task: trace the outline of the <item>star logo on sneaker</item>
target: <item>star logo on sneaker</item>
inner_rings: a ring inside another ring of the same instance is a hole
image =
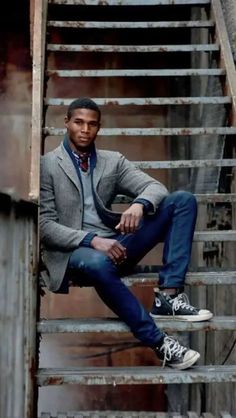
[[[160,299],[156,297],[155,299],[155,303],[156,307],[160,307],[161,305],[161,300]]]

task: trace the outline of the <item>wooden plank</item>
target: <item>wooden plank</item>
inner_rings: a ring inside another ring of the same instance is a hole
[[[236,241],[236,231],[231,231],[233,230],[229,231],[206,231],[202,232],[198,231],[194,233],[194,240],[195,242],[216,241]]]
[[[133,161],[134,164],[141,169],[145,170],[146,169],[171,169],[184,168],[211,167],[234,167],[235,165],[235,160],[223,159],[221,160],[189,160],[167,161],[158,161],[160,162],[152,161],[143,161],[139,162],[137,161]]]
[[[48,0],[48,4],[71,5],[80,5],[103,6],[139,6],[162,5],[197,5],[199,6],[203,5],[210,4],[210,0],[103,0],[105,1],[97,0]]]
[[[228,271],[220,272],[207,271],[203,272],[191,272],[186,274],[186,279],[185,284],[192,286],[201,286],[226,285],[236,285],[236,271]],[[124,277],[122,279],[126,286],[142,285],[143,286],[151,286],[153,287],[157,284],[159,275],[158,274],[158,270],[153,266],[137,266],[139,267],[143,267],[144,271],[143,273],[139,273]],[[45,287],[43,276],[43,272],[41,272],[40,282],[40,286]],[[149,270],[156,271],[157,272],[148,273]],[[158,266],[159,270],[161,268]]]
[[[178,414],[174,412],[173,413],[150,411],[127,411],[121,410],[123,411],[115,410],[114,411],[108,410],[104,410],[100,411],[96,410],[92,411],[93,410],[88,410],[84,411],[71,411],[64,413],[66,418],[169,418],[173,418],[173,414]],[[51,415],[50,413],[41,413],[40,418],[59,418],[59,413]],[[196,415],[196,418],[200,417]],[[185,418],[183,415],[181,418]]]
[[[143,98],[91,98],[100,106],[122,106],[133,105],[137,106],[166,105],[185,105],[196,104],[194,105],[203,104],[231,104],[231,96],[224,96],[222,97],[177,97]],[[46,106],[68,106],[77,98],[45,98],[44,102]]]
[[[91,367],[76,368],[70,367],[66,369],[60,368],[39,368],[36,378],[39,386],[70,384],[93,385],[98,385],[153,384],[162,384],[199,383],[228,382],[236,382],[236,366],[230,365],[228,366],[195,366],[188,370],[183,370],[179,371],[173,369],[154,366],[138,367],[99,367],[95,368]]]
[[[181,128],[104,128],[99,131],[99,136],[157,136],[181,136],[204,135],[236,135],[236,127],[190,127],[188,128],[184,127]],[[67,129],[50,127],[45,127],[43,130],[44,134],[50,136],[60,136],[65,135]]]
[[[48,77],[55,76],[64,78],[91,77],[171,77],[194,76],[221,76],[225,75],[225,70],[216,68],[199,68],[201,69],[194,68],[184,69],[181,68],[177,69],[105,69],[97,70],[93,69],[89,70],[57,70],[49,69],[45,72]]]
[[[171,28],[210,28],[214,27],[214,20],[204,20],[182,21],[150,21],[146,22],[142,21],[131,22],[127,21],[123,22],[103,21],[63,21],[49,20],[47,24],[48,27],[55,27],[81,29],[126,29],[153,29],[160,28],[158,29]]]
[[[227,202],[231,203],[235,203],[236,201],[236,194],[234,193],[231,194],[227,193],[207,193],[205,194],[195,194],[198,203],[210,203],[214,204]],[[117,195],[115,199],[114,198],[114,203],[119,204],[126,203],[131,203],[133,199],[127,196],[123,195]]]
[[[97,45],[85,44],[81,45],[63,44],[47,44],[47,50],[53,52],[98,52],[111,53],[118,52],[125,53],[132,52],[143,53],[162,52],[200,52],[219,51],[219,44],[201,44],[179,45]]]
[[[115,318],[97,318],[67,319],[61,318],[63,319],[51,319],[47,320],[41,319],[37,325],[37,332],[46,334],[53,333],[98,333],[105,332],[103,333],[115,332],[119,333],[126,332],[130,332],[129,327],[122,322]],[[214,317],[211,321],[195,322],[180,320],[176,317],[155,320],[159,328],[167,332],[188,331],[217,331],[228,330],[232,331],[236,330],[236,316]]]

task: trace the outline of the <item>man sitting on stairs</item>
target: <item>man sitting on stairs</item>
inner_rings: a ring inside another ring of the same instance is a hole
[[[47,287],[53,292],[68,293],[69,282],[74,282],[80,286],[93,286],[106,305],[123,321],[128,325],[134,336],[146,346],[151,347],[164,364],[179,369],[185,369],[192,366],[201,357],[198,352],[181,345],[176,339],[160,331],[153,318],[164,318],[172,316],[190,321],[203,321],[212,318],[211,311],[194,308],[182,293],[185,277],[189,262],[197,211],[197,205],[194,196],[190,192],[179,191],[169,194],[164,185],[138,169],[118,152],[99,150],[95,148],[95,140],[100,127],[101,112],[96,103],[87,97],[73,101],[69,106],[65,120],[67,134],[59,147],[42,157],[41,172],[41,201],[40,222],[42,251],[42,257],[48,273]],[[155,292],[155,298],[151,313],[147,311],[121,280],[121,276],[128,273],[159,241],[164,241],[163,265],[159,273],[159,282]],[[132,204],[122,214],[111,211],[111,204],[116,194],[124,194],[133,197]]]

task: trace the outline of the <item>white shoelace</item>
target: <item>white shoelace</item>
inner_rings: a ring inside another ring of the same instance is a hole
[[[164,339],[163,345],[160,347],[160,351],[162,351],[164,352],[163,367],[165,366],[166,361],[170,361],[173,355],[180,357],[184,354],[183,353],[187,351],[187,348],[183,346],[181,346],[179,342],[172,337],[166,336]]]
[[[172,308],[173,316],[175,315],[175,311],[179,310],[180,308],[184,308],[190,311],[192,311],[195,309],[189,304],[189,300],[188,297],[185,293],[181,293],[183,294],[180,294],[169,302],[172,304]]]

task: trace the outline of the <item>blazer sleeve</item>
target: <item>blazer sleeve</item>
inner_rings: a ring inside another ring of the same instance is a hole
[[[54,250],[69,251],[76,249],[88,233],[84,231],[74,229],[59,223],[59,219],[55,202],[54,186],[53,181],[53,176],[50,169],[52,164],[44,156],[41,159],[40,186],[40,217],[39,221],[40,231],[40,239],[42,244],[49,249],[50,248]]]
[[[128,160],[122,155],[120,153],[120,157],[118,167],[118,193],[125,194],[133,197],[136,199],[144,199],[148,201],[152,204],[153,209],[154,210],[150,212],[155,212],[159,204],[169,193],[166,187],[160,182],[156,180],[136,167],[133,163]]]

